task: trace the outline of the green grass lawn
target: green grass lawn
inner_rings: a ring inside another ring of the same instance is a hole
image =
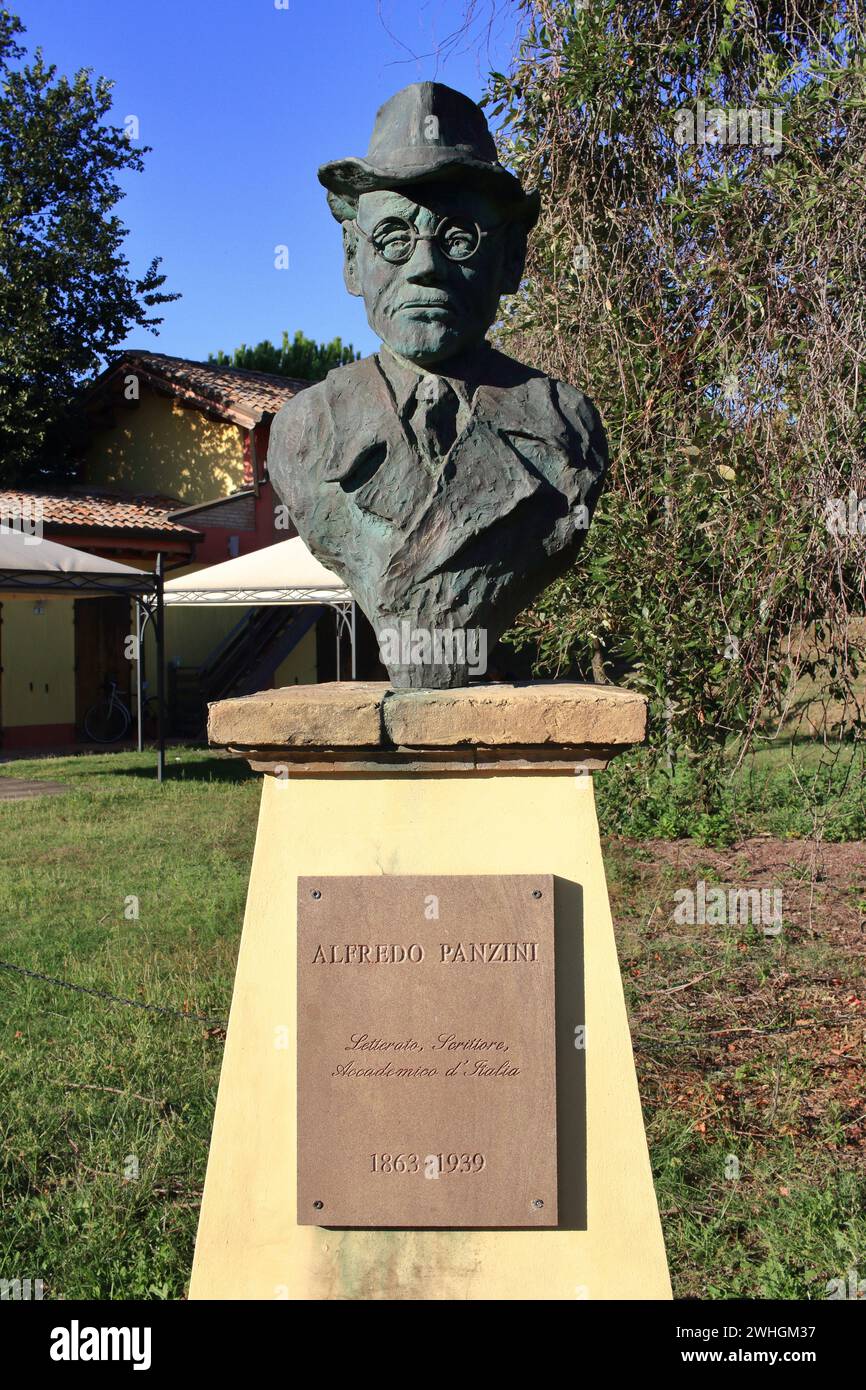
[[[0,1277],[42,1277],[47,1298],[179,1298],[188,1280],[223,1046],[220,1032],[190,1019],[141,1011],[0,970],[0,1076],[2,1143]],[[203,752],[169,750],[169,780],[160,788],[155,781],[153,754],[123,753],[7,764],[0,771],[8,776],[57,778],[70,787],[68,794],[0,805],[3,870],[0,882],[0,959],[133,1000],[168,1006],[223,1022],[227,1017],[256,823],[259,788],[243,763],[214,758]],[[137,919],[128,916],[132,896],[139,898]]]
[[[683,758],[670,778],[660,767],[652,767],[648,749],[636,749],[614,761],[596,785],[602,832],[641,838],[694,838],[705,844],[726,845],[762,833],[787,838],[815,838],[835,842],[866,840],[866,747],[851,741],[824,744],[799,738],[765,743],[750,754],[739,768],[731,757],[715,788],[715,803],[711,810],[704,809],[699,768]]]
[[[0,970],[0,1136],[0,1278],[42,1278],[47,1298],[180,1298],[188,1281],[222,1051],[257,815],[259,784],[242,763],[195,750],[170,750],[166,785],[156,785],[152,754],[120,753],[5,764],[0,775],[62,781],[66,794],[0,804],[0,960],[143,1003],[157,1004],[208,1019],[148,1012]],[[729,819],[678,843],[622,833],[649,821],[654,789],[626,804],[626,778],[612,769],[598,778],[607,867],[647,1125],[675,1292],[698,1297],[824,1297],[827,1282],[856,1267],[866,1279],[866,1128],[863,1086],[863,928],[866,924],[866,853],[854,837],[862,789],[827,785],[846,805],[836,846],[773,837],[802,833],[810,814],[785,763],[768,758],[757,792],[740,783],[739,812],[755,839],[732,843]],[[672,922],[672,892],[702,876],[708,882],[785,882],[785,931],[771,940],[749,927],[682,927]],[[687,816],[689,790],[682,784],[677,815]]]

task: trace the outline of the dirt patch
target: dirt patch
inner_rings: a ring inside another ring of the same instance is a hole
[[[706,1142],[737,1135],[761,1147],[785,1137],[815,1146],[815,1157],[832,1153],[836,1163],[861,1165],[866,1154],[866,843],[829,844],[766,838],[748,840],[724,850],[707,849],[690,842],[608,842],[604,848],[643,1101],[650,1112],[664,1106],[680,1110]],[[781,904],[780,922],[753,920],[732,908],[731,893],[757,895],[764,889],[764,903]]]

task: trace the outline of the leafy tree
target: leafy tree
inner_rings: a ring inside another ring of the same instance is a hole
[[[122,195],[115,176],[126,170],[141,170],[146,149],[134,150],[122,129],[105,121],[111,105],[111,82],[82,69],[71,81],[44,63],[40,49],[29,64],[22,64],[26,52],[16,39],[25,32],[19,18],[0,8],[0,481],[38,483],[69,473],[68,446],[76,384],[99,368],[106,354],[123,340],[132,324],[151,328],[162,321],[146,311],[178,296],[159,292],[164,281],[155,259],[141,279],[131,277],[121,249],[127,232],[113,210]]]
[[[219,365],[225,365],[266,372],[295,379],[315,382],[323,379],[331,369],[356,361],[360,356],[351,345],[344,345],[339,337],[327,344],[318,344],[298,330],[290,343],[288,332],[283,331],[281,348],[267,340],[254,347],[243,345],[229,355],[221,350],[207,359]]]
[[[864,323],[866,260],[866,120],[863,0],[596,0],[587,6],[555,0],[519,0],[524,35],[511,71],[491,77],[488,104],[504,122],[503,158],[544,195],[522,291],[509,302],[501,328],[506,349],[587,390],[601,408],[612,446],[613,474],[578,565],[520,618],[509,639],[534,651],[537,672],[567,671],[626,680],[653,697],[655,740],[673,757],[683,748],[710,765],[733,735],[745,746],[762,730],[791,715],[793,692],[804,676],[820,677],[823,694],[844,706],[843,726],[860,728],[854,688],[859,654],[852,620],[865,612],[866,502]]]

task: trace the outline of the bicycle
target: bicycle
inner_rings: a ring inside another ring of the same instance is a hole
[[[108,693],[87,710],[83,723],[84,731],[91,740],[98,743],[112,743],[121,740],[128,732],[133,722],[133,716],[118,689],[116,680],[109,680],[106,684]],[[146,725],[155,724],[158,719],[157,701],[154,696],[144,701],[143,712]]]

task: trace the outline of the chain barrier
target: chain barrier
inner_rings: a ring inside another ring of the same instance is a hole
[[[115,1003],[123,1004],[143,1010],[156,1012],[185,1019],[205,1023],[212,1027],[225,1030],[226,1024],[220,1021],[174,1008],[134,1000],[99,990],[83,986],[9,963],[0,961],[0,968],[37,980]]]

